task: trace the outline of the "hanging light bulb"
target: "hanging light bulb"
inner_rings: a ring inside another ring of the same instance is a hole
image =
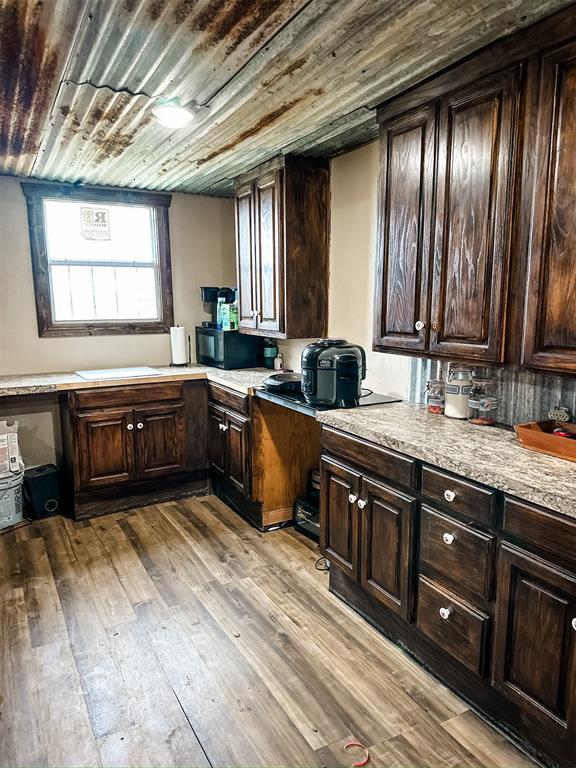
[[[168,99],[157,99],[152,108],[152,112],[156,119],[163,125],[167,127],[176,129],[182,127],[191,121],[194,116],[192,110],[182,105],[178,97]]]

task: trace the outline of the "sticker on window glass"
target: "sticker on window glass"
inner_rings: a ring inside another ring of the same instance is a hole
[[[81,220],[81,234],[84,239],[91,240],[111,240],[110,225],[110,212],[108,208],[85,207],[81,206],[80,210]]]

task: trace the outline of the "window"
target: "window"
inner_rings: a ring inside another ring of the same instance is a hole
[[[107,190],[46,183],[22,182],[22,188],[27,199],[39,336],[64,336],[167,332],[173,323],[172,291],[168,226],[169,195],[118,190]]]

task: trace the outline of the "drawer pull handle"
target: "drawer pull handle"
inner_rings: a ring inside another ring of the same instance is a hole
[[[145,425],[141,422],[140,422],[136,425],[138,430],[142,430],[144,426]]]
[[[367,503],[367,501],[360,499],[359,499],[357,503],[359,509],[362,509],[366,507]]]
[[[573,618],[571,622],[572,629],[576,630],[576,618]]]
[[[456,495],[454,491],[448,489],[444,491],[444,497],[447,502],[452,502],[455,498]]]
[[[132,423],[128,423],[126,428],[127,428],[128,431],[132,431],[134,429],[134,425]]]
[[[439,610],[439,614],[442,620],[448,620],[452,612],[449,608],[443,607],[442,606]]]
[[[350,495],[349,493],[348,500],[351,505],[352,504],[356,503],[358,499],[358,496],[351,493]]]
[[[442,538],[444,543],[448,545],[450,545],[453,543],[454,539],[455,538],[453,534],[446,532],[444,532]]]

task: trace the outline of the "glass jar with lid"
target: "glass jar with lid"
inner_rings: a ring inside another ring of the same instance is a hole
[[[427,409],[429,413],[438,414],[444,414],[445,402],[445,381],[442,379],[431,379],[427,381],[425,392],[425,397],[427,405]]]
[[[471,387],[473,369],[469,366],[452,363],[449,368],[445,389],[445,415],[451,418],[466,419],[468,416],[468,398]]]
[[[468,404],[468,418],[471,423],[484,426],[491,426],[496,424],[496,414],[499,402],[498,387],[498,383],[496,379],[488,376],[478,376],[474,375],[472,379],[472,384],[469,395]]]

